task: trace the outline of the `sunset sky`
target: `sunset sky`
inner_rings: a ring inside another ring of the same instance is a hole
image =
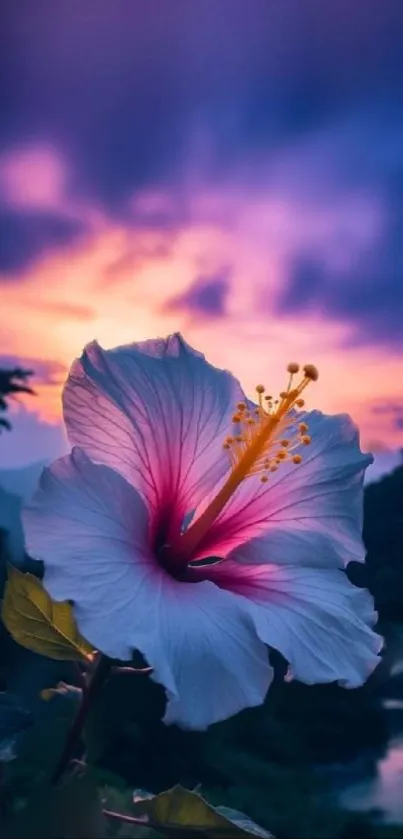
[[[215,364],[233,370],[250,394],[261,380],[271,390],[282,389],[287,361],[315,362],[321,378],[309,394],[309,406],[328,411],[349,411],[361,427],[363,446],[377,450],[403,446],[403,0],[167,0],[4,0],[0,14],[1,113],[0,122],[0,367],[16,364],[34,369],[36,395],[13,409],[14,432],[0,437],[0,469],[61,453],[64,444],[60,418],[60,392],[69,364],[94,337],[105,347],[178,331]]]

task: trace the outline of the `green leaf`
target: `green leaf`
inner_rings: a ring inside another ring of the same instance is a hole
[[[183,828],[183,836],[187,831],[195,833],[199,830],[206,839],[239,839],[256,836],[267,839],[273,835],[254,823],[244,814],[226,807],[215,808],[197,793],[177,785],[171,789],[154,796],[143,792],[134,798],[134,810],[136,814],[148,816],[153,827],[157,830],[159,826],[173,830]]]
[[[68,602],[54,602],[50,597],[38,579],[30,574],[25,574],[10,565],[2,608],[2,618],[6,627],[16,642],[34,652],[53,659],[64,660],[88,660],[92,657],[93,649],[79,633],[73,615],[72,608]]]
[[[102,806],[96,785],[90,774],[86,773],[71,778],[59,787],[43,786],[30,797],[23,809],[7,819],[1,826],[0,839],[55,839],[55,837],[66,839],[103,839],[106,835],[106,823],[102,814]]]

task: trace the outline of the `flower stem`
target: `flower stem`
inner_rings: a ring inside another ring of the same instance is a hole
[[[85,693],[87,690],[87,683],[86,676],[82,671],[79,663],[78,662],[74,662],[74,668],[79,688],[80,687]]]
[[[78,743],[92,702],[104,684],[109,673],[111,663],[109,659],[99,654],[95,662],[86,685],[86,689],[82,693],[81,702],[69,733],[62,753],[51,779],[52,785],[56,785],[63,775],[74,755]]]

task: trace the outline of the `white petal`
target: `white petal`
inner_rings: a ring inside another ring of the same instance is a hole
[[[74,449],[72,455],[57,461],[43,474],[38,491],[24,515],[28,546],[31,554],[45,561],[44,585],[55,600],[72,600],[78,627],[85,638],[104,654],[121,659],[130,659],[134,650],[140,650],[154,669],[153,679],[165,686],[169,700],[165,718],[166,723],[175,722],[187,728],[202,729],[243,709],[263,702],[272,677],[266,646],[257,636],[252,619],[241,600],[207,581],[198,584],[178,582],[167,575],[157,564],[148,547],[148,520],[144,503],[136,491],[118,474],[104,466],[93,464],[80,449]]]
[[[148,341],[108,351],[102,350],[96,342],[89,345],[80,359],[73,364],[64,392],[64,415],[70,442],[82,447],[92,459],[116,469],[141,492],[150,509],[153,526],[161,541],[169,541],[179,534],[185,514],[194,509],[203,497],[229,470],[228,460],[222,449],[223,438],[229,433],[234,406],[243,396],[239,384],[229,373],[216,369],[187,345],[179,335],[172,335],[167,340]]]
[[[151,678],[166,689],[168,700],[164,721],[168,724],[175,723],[186,729],[203,730],[212,724],[235,714],[245,708],[258,705],[263,702],[272,679],[272,673],[265,644],[258,638],[252,619],[240,599],[206,581],[197,584],[177,582],[162,572],[144,573],[142,580],[131,581],[129,575],[114,584],[114,593],[109,595],[99,589],[90,598],[87,590],[79,595],[75,612],[82,634],[104,652],[112,654],[111,639],[118,635],[125,639],[131,650],[140,650],[154,671]]]
[[[194,579],[209,578],[224,588],[247,598],[258,636],[266,643],[280,652],[288,660],[293,677],[307,684],[337,681],[347,687],[354,688],[363,684],[379,662],[378,654],[382,646],[382,638],[371,630],[376,621],[372,598],[368,592],[351,585],[344,571],[338,569],[330,570],[264,565],[247,567],[228,560],[220,564],[191,573]]]
[[[208,582],[180,584],[170,579],[170,585],[164,585],[163,593],[155,614],[154,631],[149,630],[139,642],[140,648],[155,671],[155,680],[167,686],[169,701],[164,719],[165,723],[176,723],[185,728],[203,730],[212,724],[235,714],[245,708],[259,705],[263,702],[272,679],[272,670],[269,664],[266,646],[258,639],[251,619],[241,600]]]
[[[38,488],[31,502],[22,513],[28,553],[45,563],[44,585],[55,600],[71,599],[79,604],[82,596],[89,605],[103,603],[98,620],[106,627],[106,617],[112,601],[121,595],[121,585],[124,580],[130,586],[152,568],[155,563],[148,546],[148,515],[143,501],[137,492],[119,475],[106,467],[93,464],[80,449],[74,448],[71,454],[56,461],[43,471]],[[102,650],[113,656],[126,658],[131,656],[130,645],[117,625],[108,627],[105,639],[108,649]]]

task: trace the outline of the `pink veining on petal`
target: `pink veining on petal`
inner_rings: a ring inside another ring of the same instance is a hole
[[[281,597],[281,593],[274,587],[270,590],[270,576],[278,574],[279,570],[277,566],[269,563],[259,566],[250,567],[229,559],[217,563],[189,567],[186,574],[186,579],[191,582],[199,582],[203,580],[210,580],[221,588],[251,599],[261,598],[266,602]]]
[[[148,506],[150,514],[151,539],[156,550],[179,535],[185,515],[194,509],[228,471],[229,465],[222,448],[222,442],[229,429],[234,406],[243,396],[239,383],[227,372],[216,369],[187,345],[178,334],[165,339],[148,341],[104,352],[95,342],[87,347],[81,359],[74,363],[64,391],[64,414],[70,442],[82,447],[93,460],[115,469],[140,491]]]

